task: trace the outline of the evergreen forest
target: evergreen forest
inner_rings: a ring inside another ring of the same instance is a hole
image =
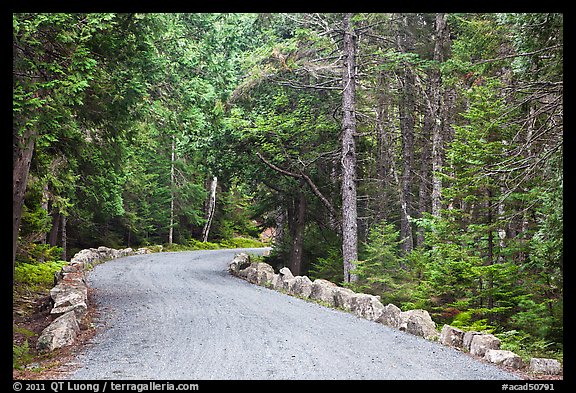
[[[287,265],[295,275],[326,279],[359,291],[381,296],[382,304],[393,303],[404,309],[426,308],[437,323],[498,334],[506,349],[561,358],[563,349],[563,14],[559,13],[41,13],[13,13],[13,286],[16,291],[38,285],[81,249],[102,246],[117,248],[163,245],[164,250],[255,246],[262,231],[272,234],[272,252],[265,260],[277,269]]]

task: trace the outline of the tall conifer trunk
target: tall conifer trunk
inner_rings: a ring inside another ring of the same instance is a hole
[[[342,154],[341,158],[342,170],[342,245],[344,272],[344,282],[352,282],[357,280],[357,275],[350,272],[355,268],[355,264],[358,259],[357,238],[358,227],[357,222],[356,160],[356,149],[354,137],[356,130],[355,107],[355,76],[356,62],[355,55],[357,43],[356,38],[350,23],[352,14],[346,13],[343,20],[344,33],[343,42],[343,73],[342,77],[343,91],[342,108],[343,112],[342,131]]]
[[[170,204],[170,220],[169,227],[168,244],[172,244],[173,242],[174,213],[174,186],[175,188],[174,180],[175,170],[174,166],[175,158],[175,137],[173,134],[172,138],[171,151],[170,185],[171,189]]]
[[[433,173],[432,178],[432,215],[437,217],[440,216],[442,189],[442,181],[439,175],[443,164],[443,156],[444,140],[443,135],[442,112],[441,73],[439,68],[432,70],[431,81],[431,93],[432,97],[431,101],[432,111],[432,169]],[[447,39],[447,21],[446,14],[442,13],[436,14],[435,31],[435,43],[433,59],[439,63],[444,61],[444,46]]]
[[[288,209],[289,222],[291,239],[291,244],[289,265],[291,272],[295,275],[301,275],[303,270],[302,268],[304,241],[304,235],[306,220],[306,198],[304,192],[300,191],[297,196],[293,201],[293,208]]]
[[[411,212],[411,197],[412,171],[414,152],[414,136],[415,114],[416,111],[414,85],[415,85],[415,77],[411,69],[409,64],[406,64],[403,71],[401,87],[402,91],[399,104],[400,126],[402,141],[402,175],[400,187],[400,201],[401,209],[400,232],[402,241],[402,248],[405,253],[411,252],[413,248],[413,241],[412,228],[410,220]],[[399,50],[405,53],[411,53],[414,49],[414,38],[409,30],[410,26],[409,15],[403,15],[401,19],[400,29],[397,36]]]
[[[36,132],[26,129],[20,136],[17,130],[13,130],[13,206],[12,210],[13,214],[13,257],[12,262],[14,271],[18,240],[18,236],[25,196],[29,172],[37,135]]]

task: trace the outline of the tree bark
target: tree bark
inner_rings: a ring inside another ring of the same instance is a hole
[[[175,170],[174,166],[175,156],[175,137],[173,134],[172,138],[171,151],[171,161],[170,184],[171,189],[170,210],[170,218],[169,227],[168,244],[172,245],[173,241],[173,237],[174,217],[174,180]]]
[[[61,233],[62,237],[62,258],[65,262],[67,259],[67,237],[66,228],[67,218],[65,214],[61,214],[62,220],[62,229]]]
[[[444,140],[443,142],[442,111],[441,74],[440,69],[437,67],[431,71],[431,96],[432,118],[432,169],[433,173],[432,178],[432,204],[431,208],[433,216],[439,217],[441,208],[442,182],[439,174],[442,168],[443,162],[443,154]],[[446,14],[442,13],[436,14],[435,31],[435,43],[433,59],[439,63],[444,61],[444,49],[447,38],[447,21]]]
[[[342,246],[344,274],[344,282],[352,282],[357,281],[357,275],[352,273],[358,258],[357,239],[358,237],[357,210],[356,171],[356,149],[354,137],[356,130],[355,107],[355,98],[356,40],[355,35],[350,23],[352,14],[346,13],[343,20],[344,33],[343,42],[343,69],[342,77],[343,91],[342,108],[343,112],[342,129],[342,154],[341,158],[342,170]]]
[[[421,146],[421,152],[420,161],[421,165],[419,175],[419,193],[418,206],[419,216],[422,217],[422,213],[429,212],[430,202],[430,185],[431,181],[430,176],[431,162],[430,164],[431,148],[430,138],[433,118],[432,120],[431,112],[427,106],[424,112],[424,122],[422,131]],[[417,228],[416,241],[416,247],[423,246],[425,242],[424,231],[422,227]]]
[[[207,220],[205,224],[202,232],[202,236],[203,242],[207,242],[211,225],[215,211],[216,201],[217,178],[218,177],[214,176],[211,182],[210,190],[210,194],[207,209]]]
[[[59,228],[60,227],[61,215],[56,209],[57,208],[53,207],[52,212],[52,223],[51,228],[48,235],[48,243],[52,246],[56,246],[57,244]]]
[[[486,189],[486,210],[487,224],[487,257],[485,265],[490,266],[494,265],[494,250],[493,221],[492,202],[493,196],[489,185]],[[487,309],[494,309],[494,298],[493,294],[494,284],[493,273],[489,270],[486,277],[487,285],[487,296],[486,294],[487,302]],[[488,320],[490,324],[494,323],[494,316],[492,313],[488,313]]]
[[[403,70],[401,92],[399,105],[400,123],[400,127],[402,143],[402,177],[400,191],[401,219],[401,226],[400,231],[402,243],[402,249],[406,254],[413,250],[413,242],[412,227],[410,222],[411,200],[412,169],[414,152],[414,126],[415,122],[414,115],[416,109],[414,93],[415,87],[415,78],[409,64],[405,64]],[[409,30],[409,15],[404,15],[401,19],[401,23],[397,38],[399,50],[405,53],[409,53],[413,51],[414,43],[413,37]]]
[[[15,262],[17,250],[19,229],[27,184],[30,165],[34,150],[37,133],[26,128],[20,136],[18,130],[14,129],[13,134],[13,223],[13,272],[15,268]]]
[[[305,225],[306,221],[306,200],[304,192],[300,191],[295,199],[294,200],[294,207],[288,210],[289,216],[289,226],[291,237],[291,246],[289,264],[289,268],[294,275],[302,275],[302,267]]]

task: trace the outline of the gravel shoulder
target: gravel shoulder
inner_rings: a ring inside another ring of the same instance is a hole
[[[252,284],[228,274],[227,265],[240,250],[212,250],[139,255],[113,260],[97,266],[89,273],[89,280],[99,312],[99,332],[75,360],[75,370],[68,374],[69,379],[109,379],[268,380],[338,379],[369,380],[510,380],[519,378],[512,374],[453,349],[355,316],[345,312],[328,308]],[[259,253],[262,249],[245,249],[241,251]]]

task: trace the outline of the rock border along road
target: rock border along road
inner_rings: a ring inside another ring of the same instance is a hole
[[[139,379],[240,380],[244,379],[279,380],[321,379],[428,380],[518,379],[514,375],[448,347],[346,313],[251,284],[227,273],[227,266],[237,252],[261,253],[263,249],[237,249],[147,254],[116,259],[97,266],[87,276],[101,314],[97,322],[102,329],[76,359],[75,369],[67,377],[71,379]]]

